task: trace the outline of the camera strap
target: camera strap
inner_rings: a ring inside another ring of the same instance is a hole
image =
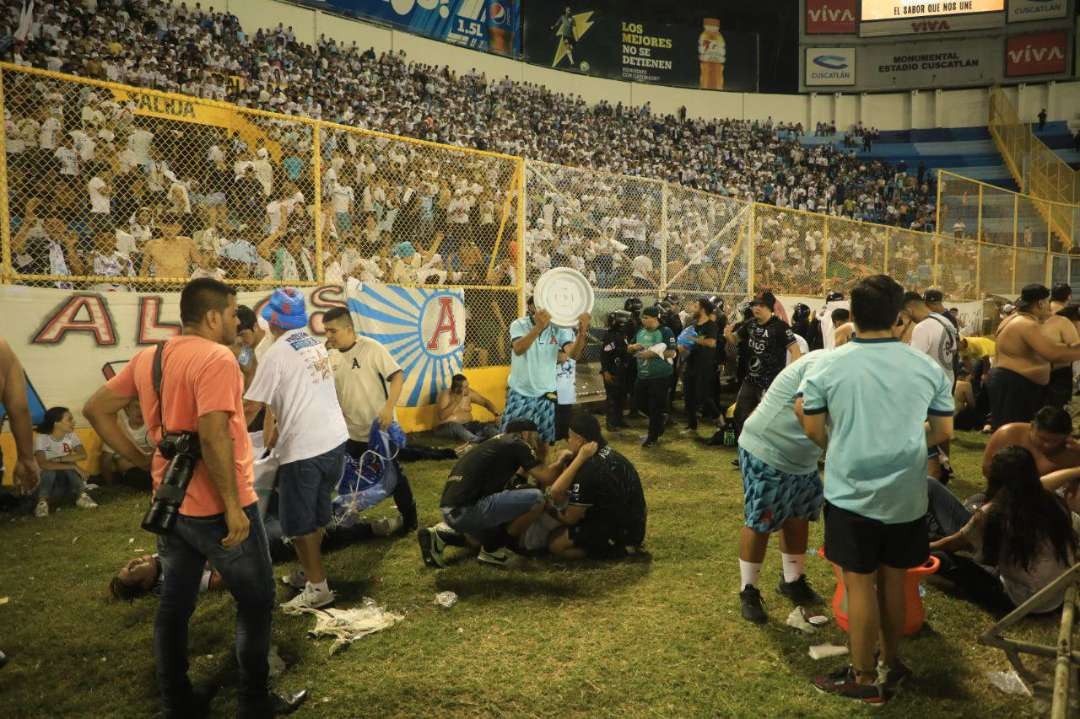
[[[163,358],[166,341],[158,343],[154,353],[152,368],[152,381],[153,387],[158,399],[158,408],[159,424],[161,428],[161,436],[164,437],[167,433],[163,418],[163,396],[161,392],[163,373]]]

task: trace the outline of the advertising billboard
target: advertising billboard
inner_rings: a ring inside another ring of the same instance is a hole
[[[758,75],[758,36],[754,33],[731,32],[723,29],[718,19],[704,16],[695,22],[666,23],[639,19],[620,9],[617,0],[587,0],[573,3],[534,2],[524,4],[524,56],[529,63],[619,80],[715,90],[756,91]]]
[[[955,17],[973,13],[1000,12],[1005,11],[1005,0],[862,0],[860,20],[866,22],[881,20],[910,19],[933,17]]]
[[[850,86],[855,84],[856,80],[855,68],[856,64],[856,52],[854,47],[807,47],[805,51],[805,85],[809,87],[830,86]]]
[[[965,15],[910,18],[861,23],[859,27],[859,35],[863,37],[872,37],[896,35],[944,33],[1004,27],[1005,23],[1005,13],[982,13]]]
[[[1065,30],[1009,36],[1006,41],[1005,58],[1005,77],[1017,77],[1062,74],[1067,72],[1068,34]]]
[[[521,45],[519,33],[519,10],[522,0],[391,0],[304,0],[304,4],[358,17],[379,21],[409,32],[458,45],[508,56],[521,56]]]
[[[855,34],[856,28],[857,0],[805,0],[805,34]]]
[[[859,71],[857,85],[860,90],[914,89],[982,85],[988,85],[998,80],[1002,74],[1001,38],[985,39],[944,39],[928,41],[865,45],[858,48],[856,54]]]
[[[1008,9],[1008,23],[1020,22],[1037,21],[1064,18],[1068,16],[1068,0],[1009,0]]]

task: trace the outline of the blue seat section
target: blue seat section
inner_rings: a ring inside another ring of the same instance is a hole
[[[1033,125],[1037,137],[1042,141],[1074,169],[1080,169],[1080,153],[1074,149],[1073,133],[1071,133],[1066,122],[1062,121],[1047,122],[1047,125],[1040,131]]]
[[[915,173],[921,161],[930,173],[942,169],[1015,191],[1017,186],[1000,156],[986,127],[961,127],[894,131],[882,131],[869,153],[863,151],[861,139],[856,138],[856,156],[898,163],[902,161],[907,164],[909,172]],[[827,136],[804,136],[801,141],[808,146],[827,144],[842,146],[843,132]],[[1061,135],[1068,150],[1072,154],[1072,141],[1063,123],[1055,123],[1062,126]],[[1047,123],[1047,131],[1052,123]],[[1075,158],[1080,161],[1080,153]]]

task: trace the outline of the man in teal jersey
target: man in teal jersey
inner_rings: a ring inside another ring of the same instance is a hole
[[[635,388],[638,408],[646,412],[649,418],[648,433],[641,443],[644,448],[655,445],[664,430],[664,413],[666,409],[667,392],[673,373],[673,364],[668,361],[676,356],[675,336],[669,327],[661,326],[659,319],[659,307],[646,307],[642,312],[642,326],[635,338],[635,343],[628,347],[628,351],[635,356],[637,363],[637,380]]]
[[[796,407],[808,438],[828,450],[825,467],[825,550],[827,558],[842,569],[848,600],[851,664],[813,681],[818,690],[873,704],[882,704],[899,682],[911,674],[898,657],[898,645],[905,619],[905,582],[907,570],[925,563],[929,554],[928,531],[925,517],[928,503],[927,449],[951,438],[954,405],[951,384],[941,366],[924,353],[898,341],[897,317],[902,307],[903,288],[889,276],[879,275],[863,279],[851,292],[851,314],[857,332],[850,342],[826,354],[804,377]],[[880,666],[874,667],[875,651],[880,651]]]

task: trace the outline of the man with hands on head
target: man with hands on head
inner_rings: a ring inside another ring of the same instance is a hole
[[[574,330],[552,326],[550,313],[545,309],[537,308],[530,296],[527,305],[527,316],[515,320],[510,327],[512,346],[511,363],[506,402],[501,428],[504,433],[511,419],[528,419],[536,424],[540,437],[549,444],[555,441],[556,365],[559,351],[564,350],[569,358],[578,360],[587,342],[591,316],[585,312],[579,317],[576,338]]]
[[[306,691],[287,698],[270,694],[268,687],[271,619],[275,597],[268,543],[253,489],[253,455],[244,417],[242,372],[229,347],[234,343],[237,330],[235,290],[215,279],[203,278],[188,282],[180,296],[182,334],[166,342],[161,351],[160,398],[153,382],[156,347],[143,350],[89,399],[82,411],[104,442],[135,466],[151,471],[156,490],[168,464],[158,451],[151,458],[139,450],[121,427],[117,415],[133,397],[139,397],[153,442],[160,442],[164,432],[197,432],[201,453],[172,531],[158,537],[158,555],[166,574],[154,628],[154,652],[165,717],[207,717],[215,688],[195,691],[187,675],[188,629],[206,561],[223,576],[237,604],[236,651],[240,677],[238,717],[262,717],[293,712],[306,698]]]

